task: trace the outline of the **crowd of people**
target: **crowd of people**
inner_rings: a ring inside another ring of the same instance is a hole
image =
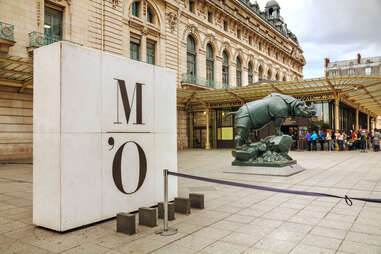
[[[307,150],[312,151],[317,151],[319,146],[321,146],[319,150],[324,151],[326,146],[328,151],[333,151],[337,150],[341,151],[348,150],[355,150],[364,151],[372,147],[375,152],[378,152],[380,149],[380,141],[381,137],[380,130],[375,129],[374,132],[369,132],[366,130],[361,130],[353,131],[351,130],[348,134],[344,131],[340,130],[333,131],[328,129],[328,130],[317,131],[307,132],[305,136],[305,141],[307,145]]]

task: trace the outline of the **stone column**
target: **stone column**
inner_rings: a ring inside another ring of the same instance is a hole
[[[367,127],[368,133],[370,130],[370,115],[368,111],[367,113]]]
[[[146,62],[147,61],[146,56],[146,41],[147,37],[144,33],[141,38],[142,38],[141,41],[141,49],[140,51],[141,55],[140,59],[142,62]]]
[[[235,87],[237,86],[236,81],[236,64],[230,63],[229,68],[229,88]]]
[[[207,107],[206,109],[206,141],[205,148],[206,150],[210,150],[210,134],[209,130],[210,124],[209,122],[210,118],[210,111]]]
[[[212,113],[212,118],[211,116],[212,122],[212,134],[213,146],[211,147],[216,148],[217,148],[217,132],[216,119],[217,114],[216,110],[213,110]]]
[[[193,148],[194,140],[193,127],[194,129],[194,122],[193,113],[191,112],[187,112],[187,114],[189,118],[189,145],[188,143],[189,148]]]
[[[204,50],[198,50],[199,54],[198,54],[196,59],[197,63],[197,74],[196,72],[197,77],[204,79],[206,79],[206,55]],[[202,85],[201,83],[200,85]]]
[[[214,62],[214,74],[215,88],[222,88],[222,58],[217,56]]]
[[[244,67],[242,69],[242,87],[247,86],[248,86],[248,68]]]
[[[378,115],[375,115],[374,118],[374,128],[377,129],[377,123]]]
[[[355,127],[356,132],[359,128],[359,109],[357,105],[356,112]]]
[[[340,100],[339,96],[336,96],[335,101],[335,115],[334,113],[335,117],[335,130],[340,130],[340,129],[339,122],[340,124],[339,117],[339,110]]]

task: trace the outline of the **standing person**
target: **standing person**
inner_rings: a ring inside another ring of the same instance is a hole
[[[359,152],[361,149],[361,134],[359,130],[356,131],[356,136],[355,141],[356,145],[355,147]]]
[[[324,151],[324,147],[325,137],[326,136],[324,132],[325,131],[319,131],[320,133],[318,139],[321,147],[321,151]]]
[[[327,130],[326,138],[328,149],[328,151],[332,151],[332,139],[331,130]]]
[[[365,130],[362,130],[359,135],[360,135],[360,151],[363,152],[366,150],[366,137],[367,139],[366,135]]]
[[[332,140],[332,150],[335,151],[336,149],[335,150],[336,144],[336,138],[335,131],[332,130],[331,136]]]
[[[338,136],[337,137],[339,147],[339,151],[343,151],[343,145],[344,139],[342,131],[340,131]]]
[[[357,133],[357,131],[354,131],[352,132],[353,146],[354,150],[357,149],[358,149]]]
[[[343,130],[342,129],[344,144],[344,148],[347,149],[348,149],[348,137],[347,133]]]
[[[376,129],[374,130],[373,143],[373,147],[375,152],[378,152],[380,149],[380,143],[381,135],[378,129]]]
[[[334,135],[335,137],[335,150],[339,150],[338,136],[340,135],[339,130],[336,130]]]
[[[308,151],[311,151],[311,140],[312,142],[311,138],[311,134],[308,130],[307,133],[305,137],[305,140],[307,144],[307,147]]]
[[[318,136],[315,130],[311,136],[312,144],[312,150],[317,151],[317,142]]]

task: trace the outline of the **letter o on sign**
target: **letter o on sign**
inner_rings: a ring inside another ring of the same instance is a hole
[[[147,170],[147,162],[146,157],[144,151],[141,146],[137,143],[133,141],[129,141],[125,143],[117,150],[113,162],[113,176],[114,182],[117,188],[123,193],[128,194],[132,194],[138,191],[142,185],[145,179]],[[133,192],[126,192],[123,187],[121,173],[121,162],[123,150],[126,144],[129,144],[127,143],[131,143],[135,144],[138,150],[139,160],[139,177],[138,184],[136,188]]]

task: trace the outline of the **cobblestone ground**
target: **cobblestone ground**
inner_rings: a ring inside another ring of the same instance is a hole
[[[138,235],[128,236],[115,232],[115,220],[110,220],[87,227],[62,234],[41,228],[32,225],[32,165],[1,165],[0,170],[0,253],[106,253],[110,254],[123,253],[301,253],[381,253],[381,204],[354,201],[352,207],[348,207],[343,200],[274,193],[213,184],[184,179],[179,179],[179,196],[186,196],[191,192],[204,193],[206,199],[205,210],[192,209],[192,214],[188,216],[176,214],[176,220],[169,225],[178,228],[179,233],[173,236],[164,237],[153,234],[157,228],[138,227]],[[229,150],[187,150],[179,153],[179,172],[266,186],[312,191],[351,196],[381,198],[381,153],[337,152],[294,152],[290,154],[307,170],[294,176],[282,177],[230,174],[221,172],[232,160]]]

